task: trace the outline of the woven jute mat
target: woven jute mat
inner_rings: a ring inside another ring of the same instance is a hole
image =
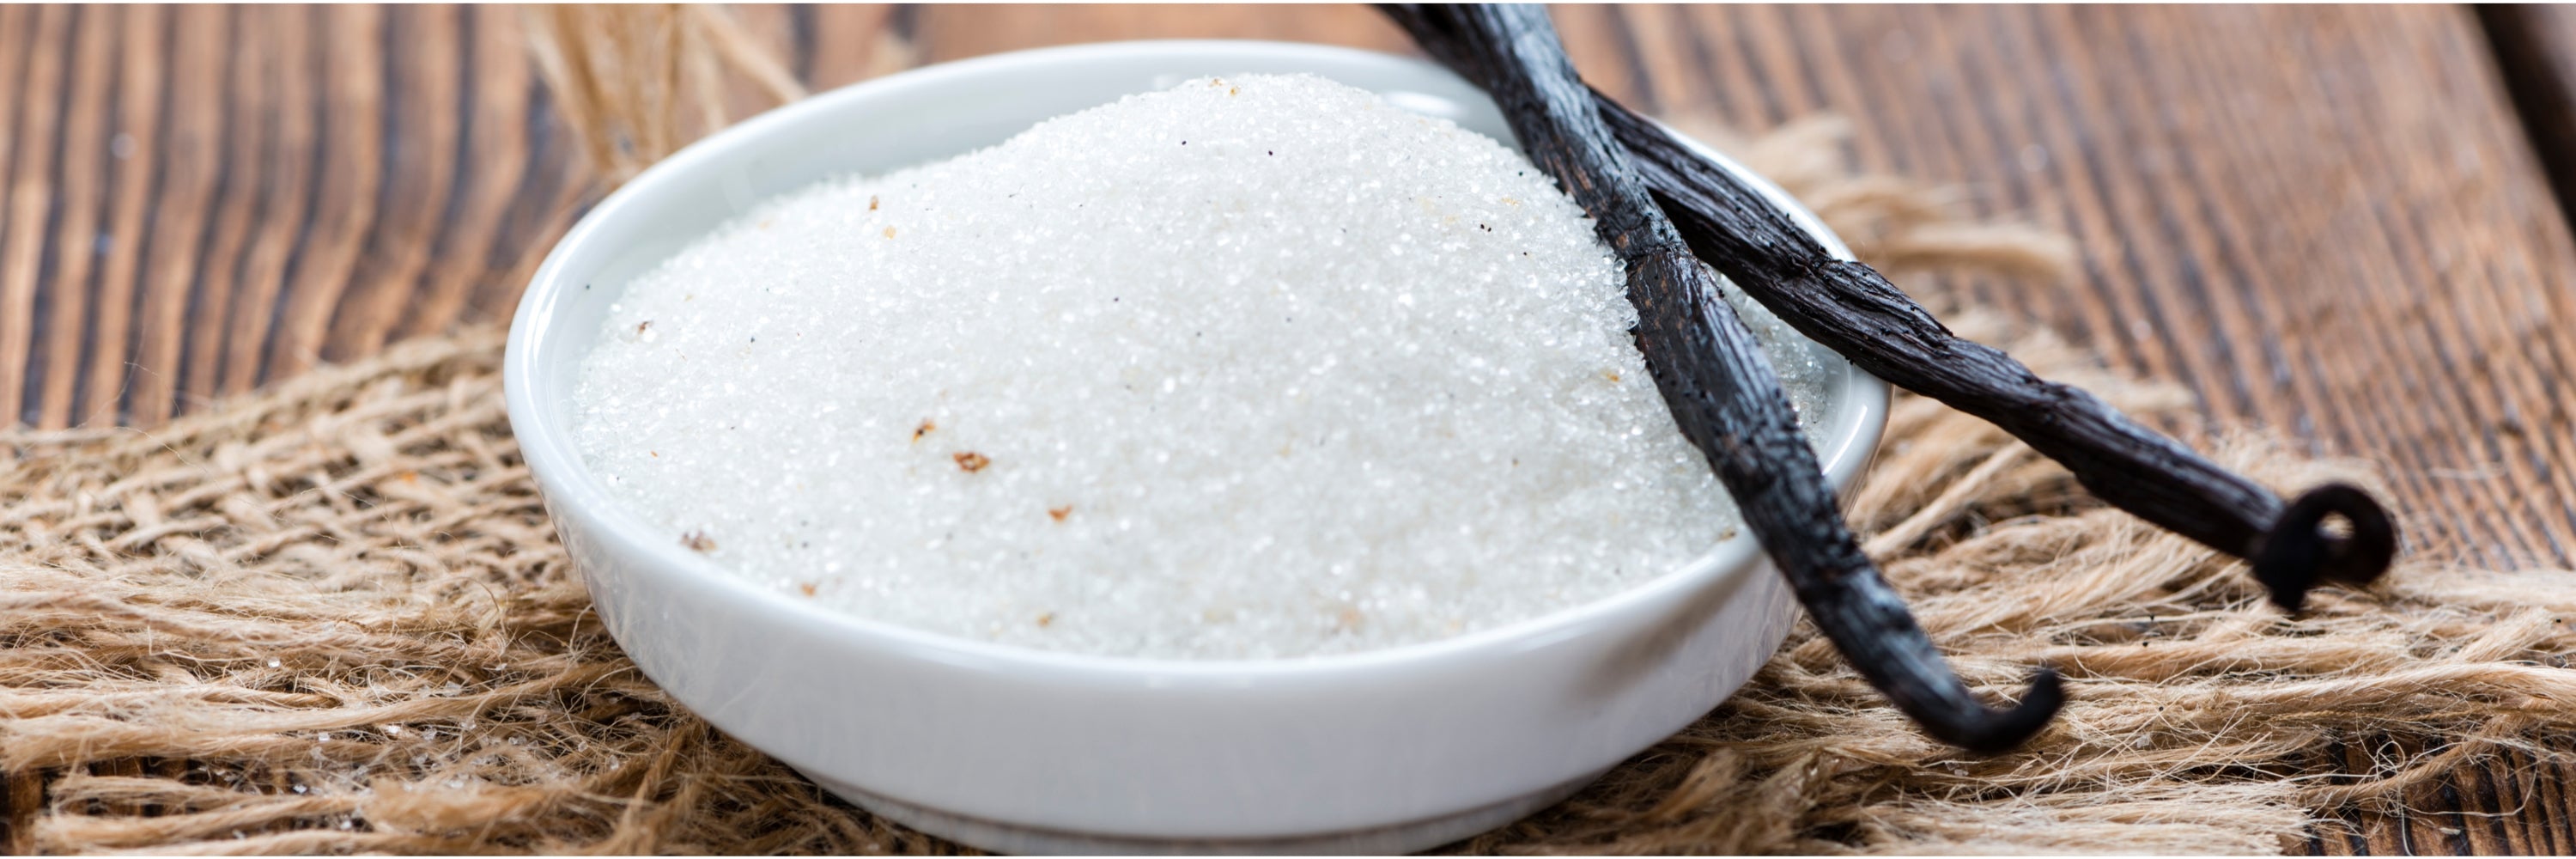
[[[375,359],[321,370],[157,429],[0,434],[0,771],[9,774],[9,847],[54,852],[952,852],[958,848],[869,817],[689,714],[637,671],[601,629],[549,526],[508,428],[497,373],[501,335],[487,329],[398,345]],[[2240,565],[2090,501],[2064,472],[1987,424],[1900,394],[1875,466],[1844,502],[1875,556],[1961,674],[1986,694],[2015,693],[2033,664],[2057,665],[2073,698],[2057,722],[2021,751],[1968,758],[1922,736],[1803,625],[1751,684],[1705,718],[1553,809],[1451,848],[1463,852],[2274,852],[2333,822],[2318,812],[2396,800],[2410,787],[2511,748],[2548,758],[2534,738],[2575,723],[2576,675],[2566,671],[2576,575],[2455,569],[2416,554],[2370,591],[2323,590],[2297,618],[2270,607]],[[1902,274],[1963,267],[2041,277],[2066,260],[2065,242],[2036,232],[1951,221],[1940,197],[1899,181],[1844,176],[1830,122],[1806,122],[1732,148],[1813,205],[1880,267]],[[2109,375],[2088,355],[1970,308],[1950,307],[1955,327],[2150,419],[2189,426],[2187,396]],[[2262,436],[2207,440],[2225,462],[2285,489],[2337,477],[2371,484],[2367,468],[2291,455]]]

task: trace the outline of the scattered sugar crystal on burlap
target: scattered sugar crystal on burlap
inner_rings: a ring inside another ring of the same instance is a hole
[[[1521,156],[1498,142],[1315,76],[1206,78],[1045,122],[997,147],[881,177],[835,179],[768,202],[724,225],[625,287],[581,376],[577,429],[588,466],[655,529],[766,587],[868,618],[975,639],[1076,652],[1177,658],[1266,658],[1353,651],[1433,640],[1580,605],[1673,571],[1735,536],[1735,511],[1703,459],[1679,434],[1633,343],[1621,271],[1578,208]],[[1738,302],[1815,433],[1828,370],[1807,344],[1757,305]]]

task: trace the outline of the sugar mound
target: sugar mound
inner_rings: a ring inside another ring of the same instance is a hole
[[[626,287],[580,377],[576,426],[587,465],[646,520],[740,575],[800,599],[903,626],[1035,648],[1165,658],[1282,658],[1430,641],[1575,606],[1664,575],[1736,536],[1733,505],[1674,425],[1633,344],[1620,270],[1579,209],[1520,155],[1493,140],[1311,75],[1201,79],[1045,122],[996,147],[886,176],[832,180],[771,201],[709,234]],[[1826,370],[1778,320],[1742,303],[1814,430]]]

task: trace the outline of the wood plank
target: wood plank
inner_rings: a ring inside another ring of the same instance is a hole
[[[2547,171],[2562,211],[2576,212],[2576,10],[2554,5],[2479,4],[2476,12],[2529,140]]]
[[[30,421],[36,404],[28,397],[34,337],[40,295],[54,290],[39,289],[51,215],[56,203],[54,162],[69,53],[69,32],[75,12],[65,7],[47,7],[14,20],[12,30],[21,37],[13,55],[21,60],[8,178],[5,232],[0,232],[0,403],[14,419]]]
[[[370,355],[391,340],[506,315],[534,259],[567,224],[584,182],[565,131],[546,109],[514,9],[439,7],[8,7],[0,17],[0,213],[0,421],[47,427],[161,422],[208,400],[298,372],[317,362]]]
[[[256,32],[271,51],[219,51],[226,59],[220,71],[226,84],[218,116],[223,156],[209,244],[198,263],[183,326],[178,330],[185,348],[171,374],[177,381],[171,407],[181,412],[214,398],[228,327],[221,321],[229,315],[249,240],[258,219],[264,152],[271,129],[272,90],[261,80],[264,57],[294,49],[281,32],[268,28],[246,8],[226,9],[224,33],[230,38],[245,38]]]
[[[278,329],[267,344],[257,378],[283,377],[303,372],[319,361],[333,311],[346,293],[368,247],[400,253],[398,244],[366,242],[380,212],[379,192],[387,171],[401,163],[384,159],[386,126],[396,120],[385,108],[385,95],[395,68],[388,55],[395,41],[385,22],[385,6],[351,5],[330,7],[317,16],[319,80],[325,82],[314,121],[319,163],[311,221],[298,238],[292,268],[282,276],[282,291],[276,303]],[[396,208],[433,205],[432,184],[411,188]]]
[[[481,286],[516,265],[503,224],[542,173],[570,171],[573,154],[559,146],[552,161],[534,157],[529,140],[545,126],[526,119],[543,105],[543,90],[526,50],[522,19],[515,9],[480,7],[464,10],[463,31],[460,93],[471,102],[462,108],[465,151],[460,154],[458,184],[466,189],[464,198],[446,211],[432,257],[437,262],[407,317],[394,331],[397,338],[442,331],[462,321],[484,318],[488,310],[472,303]]]
[[[1201,5],[1189,7],[1102,4],[1096,5],[921,6],[910,34],[925,64],[1002,51],[1095,41],[1196,38],[1226,38],[1318,42],[1389,51],[1410,51],[1407,37],[1373,11],[1354,5],[1308,6]]]
[[[368,263],[345,280],[343,300],[334,309],[322,358],[341,361],[380,350],[417,298],[442,218],[449,210],[465,155],[460,143],[464,80],[462,36],[466,10],[450,7],[418,6],[387,9],[384,24],[372,36],[381,47],[388,76],[378,93],[383,102],[381,188],[373,207],[379,216],[363,243]]]
[[[64,117],[57,148],[48,269],[44,277],[54,288],[40,292],[51,308],[37,315],[41,320],[30,345],[30,381],[36,390],[38,423],[60,425],[68,421],[74,385],[93,315],[90,300],[102,232],[99,218],[109,191],[106,151],[117,77],[118,19],[126,10],[93,6],[76,9],[63,108]]]
[[[1955,160],[1918,159],[1911,172],[1966,185],[1989,214],[2027,214],[2076,233],[2090,253],[2085,284],[2018,288],[2033,313],[2082,337],[2127,368],[2190,385],[2214,420],[2285,428],[2322,452],[2365,455],[2389,464],[2416,549],[2492,564],[2566,561],[2576,489],[2551,462],[2567,460],[2567,416],[2550,385],[2571,345],[2542,333],[2574,312],[2563,280],[2571,254],[2565,228],[2526,177],[2537,171],[2480,58],[2479,38],[2463,14],[2441,9],[1815,10],[1805,28],[1830,34],[1842,61],[1809,64],[1818,76],[1858,78],[1844,89],[1882,93],[1867,103],[1821,106],[1865,118],[1861,156],[1876,162],[1892,150],[1958,148]],[[1795,31],[1769,30],[1752,11],[1715,13],[1705,41],[1731,41],[1778,53]],[[2230,31],[2313,34],[2273,43],[2224,37]],[[1908,62],[1885,62],[1884,45],[1909,44]],[[1759,122],[1758,112],[1727,104],[1738,122]],[[1726,39],[1725,26],[1752,28],[1752,38]]]
[[[264,94],[254,112],[233,116],[232,122],[254,122],[271,129],[261,150],[256,181],[260,189],[257,213],[229,306],[222,309],[222,348],[209,395],[244,393],[265,378],[263,360],[279,314],[278,303],[297,249],[313,225],[315,172],[321,156],[317,91],[325,70],[319,62],[324,42],[314,30],[323,12],[317,8],[270,6],[243,8],[244,32],[269,34],[276,39],[276,50],[250,52],[256,74],[252,84]]]
[[[160,153],[146,149],[160,138],[160,127],[167,110],[168,55],[173,39],[171,10],[163,7],[131,6],[122,9],[116,125],[103,143],[113,171],[110,178],[113,200],[104,242],[106,256],[97,287],[98,298],[80,383],[71,400],[71,414],[83,423],[113,421],[127,386],[130,347],[138,323],[136,301],[142,269],[146,210],[163,175]]]
[[[497,148],[512,151],[507,159],[519,165],[515,181],[483,239],[479,268],[463,281],[468,290],[454,310],[456,321],[507,319],[536,264],[575,217],[590,180],[571,132],[548,110],[543,84],[528,56],[519,9],[479,9],[476,62],[488,62],[489,81],[467,91],[479,99],[492,96],[525,112],[495,122],[513,138],[494,141]],[[516,90],[515,95],[499,95],[493,90]]]

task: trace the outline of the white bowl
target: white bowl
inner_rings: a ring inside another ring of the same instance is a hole
[[[571,396],[578,367],[624,283],[755,202],[835,174],[884,172],[997,143],[1040,120],[1207,74],[1310,72],[1381,93],[1397,104],[1509,142],[1507,125],[1483,94],[1445,71],[1411,59],[1330,47],[1268,42],[1173,41],[1101,44],[996,55],[898,74],[787,105],[719,133],[656,165],[596,207],[554,248],[523,298],[509,336],[505,369],[509,417],[554,521],[610,632],[645,673],[698,715],[872,812],[934,834],[1000,852],[1399,852],[1425,848],[1496,827],[1553,802],[1708,712],[1763,664],[1785,636],[1795,602],[1749,539],[1730,540],[1696,562],[1628,592],[1555,614],[1433,643],[1293,661],[1168,661],[1041,652],[926,633],[830,612],[738,580],[620,506],[586,468],[570,437]],[[1838,489],[1861,470],[1884,424],[1887,387],[1844,363],[1821,459]],[[1841,243],[1781,191],[1753,181],[1839,255]]]

